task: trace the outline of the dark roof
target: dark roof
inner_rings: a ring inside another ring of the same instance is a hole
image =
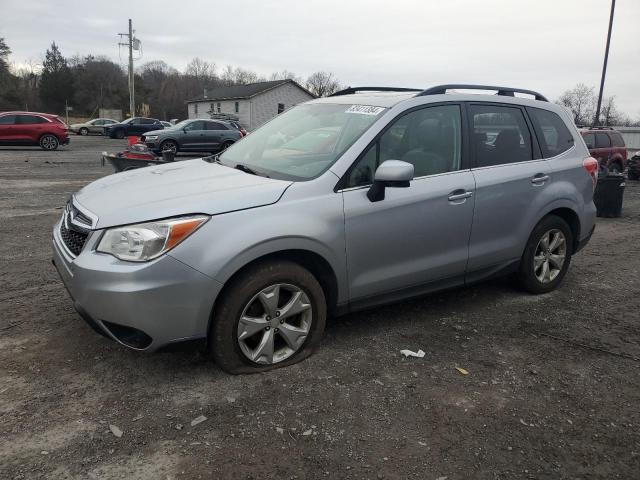
[[[220,87],[208,90],[206,97],[202,95],[194,99],[186,101],[186,103],[223,100],[242,99],[247,99],[282,85],[289,83],[293,84],[309,94],[310,96],[315,97],[295,81],[290,79],[285,80],[280,80],[260,82],[243,85],[239,85]]]

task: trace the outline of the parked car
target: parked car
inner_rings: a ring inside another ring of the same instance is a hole
[[[609,127],[592,127],[588,128],[582,128],[580,132],[592,156],[597,159],[601,167],[606,167],[610,173],[621,173],[625,170],[627,159],[627,151],[624,140],[620,133]]]
[[[142,137],[142,142],[155,152],[170,150],[174,152],[183,151],[209,152],[216,153],[229,147],[243,136],[240,132],[226,122],[203,119],[194,119],[183,121],[169,128],[147,132]]]
[[[23,112],[16,111],[12,112],[0,112],[0,145],[25,146],[39,145],[43,150],[56,150],[59,145],[65,145],[69,143],[68,126],[56,115],[33,112]]]
[[[123,173],[99,179],[73,195],[53,232],[54,262],[81,315],[100,332],[127,347],[147,351],[182,340],[205,339],[221,369],[234,373],[261,371],[298,362],[309,355],[320,342],[327,317],[447,288],[469,284],[497,275],[514,274],[525,291],[540,295],[558,288],[574,255],[590,240],[596,213],[592,198],[597,176],[597,161],[591,157],[568,113],[536,92],[502,87],[447,85],[420,91],[376,88],[348,89],[292,107],[219,155]],[[498,95],[446,93],[456,89],[498,90]],[[514,97],[514,92],[532,94],[536,99]],[[487,142],[487,130],[496,133],[493,143]]]
[[[102,118],[97,118],[83,123],[75,124],[70,125],[69,130],[77,134],[85,136],[90,134],[90,133],[103,135],[105,131],[105,127],[119,123],[118,121],[110,119]]]
[[[162,121],[160,122],[164,128],[170,128],[174,125],[169,122],[165,121]]]
[[[156,119],[141,117],[133,117],[116,124],[105,127],[105,135],[107,135],[111,138],[123,138],[127,136],[139,136],[147,132],[164,128],[161,122]]]

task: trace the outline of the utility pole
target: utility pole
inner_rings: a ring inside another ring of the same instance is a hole
[[[592,124],[598,126],[599,122],[599,118],[601,107],[607,66],[612,29],[612,25],[614,16],[615,4],[616,0],[612,0],[608,31],[605,52],[604,60],[601,79],[596,111],[594,120]]]
[[[130,113],[131,117],[135,116],[135,104],[134,81],[133,53],[134,45],[134,41],[132,24],[132,20],[130,18],[128,21],[128,33],[118,34],[122,37],[127,37],[127,43],[120,42],[119,45],[126,46],[128,47],[128,53],[129,57],[128,66],[128,80],[130,100],[129,105]]]

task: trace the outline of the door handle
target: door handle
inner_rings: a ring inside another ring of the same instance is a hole
[[[447,199],[451,202],[455,202],[460,200],[464,200],[471,197],[473,194],[473,192],[460,189],[461,190],[456,190],[450,193]]]
[[[531,183],[535,185],[541,185],[545,183],[550,178],[548,175],[539,173],[540,174],[536,174],[531,180]]]

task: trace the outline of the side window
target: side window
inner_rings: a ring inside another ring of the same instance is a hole
[[[606,133],[602,133],[598,132],[595,135],[595,140],[596,148],[607,148],[611,147],[611,142],[609,137]]]
[[[187,131],[205,130],[205,122],[201,121],[195,121],[190,123],[186,126],[183,128]]]
[[[5,116],[0,116],[0,125],[14,125],[16,122],[16,116],[14,115],[3,115]]]
[[[17,117],[16,115],[17,121],[17,123],[22,124],[37,124],[46,123],[47,121],[43,118],[38,116],[30,115],[18,115]]]
[[[396,119],[350,170],[347,186],[351,187],[371,184],[377,167],[383,162],[390,159],[400,160],[413,164],[415,178],[459,170],[461,163],[461,114],[459,105],[442,105],[415,110]]]
[[[617,132],[611,132],[610,135],[613,145],[613,146],[618,147],[624,148],[625,147],[625,143],[623,138],[621,134]]]
[[[470,105],[472,129],[471,147],[475,154],[477,167],[491,166],[533,160],[531,135],[522,112],[519,108],[489,105],[476,105]]]
[[[588,133],[583,135],[583,138],[586,144],[588,149],[592,149],[595,148],[595,138],[594,134],[590,133]]]
[[[218,122],[207,122],[207,130],[228,130],[228,128],[224,125]]]
[[[526,107],[534,126],[542,152],[545,158],[553,157],[562,153],[571,148],[574,143],[574,138],[562,119],[556,113],[543,109]]]
[[[103,120],[94,120],[92,123],[92,125],[99,126],[101,126],[105,124],[105,121]]]

